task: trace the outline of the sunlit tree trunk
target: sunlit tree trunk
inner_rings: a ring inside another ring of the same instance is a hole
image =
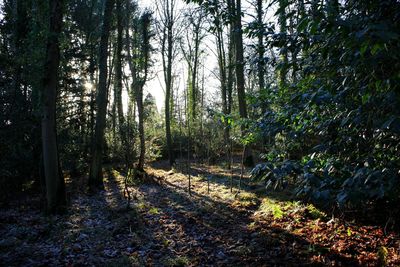
[[[215,32],[217,51],[218,64],[219,72],[220,85],[221,89],[222,111],[225,116],[230,115],[230,102],[229,95],[231,95],[230,91],[232,90],[232,84],[228,84],[228,80],[232,80],[231,77],[228,78],[229,75],[233,76],[233,72],[229,70],[231,70],[231,66],[232,62],[230,62],[231,57],[229,56],[228,62],[225,48],[224,35],[224,27],[220,19],[220,15],[221,14],[217,13],[214,18]],[[230,152],[230,131],[229,124],[226,119],[224,127],[224,142],[228,152]],[[230,168],[230,153],[226,153],[227,158],[228,168]],[[229,44],[229,48],[232,46]],[[232,36],[232,34],[229,35]],[[230,53],[230,51],[227,52]]]
[[[108,96],[107,89],[107,69],[108,47],[108,43],[110,32],[112,11],[114,4],[114,0],[106,0],[100,44],[99,63],[99,77],[98,90],[96,99],[97,107],[96,123],[95,128],[94,138],[92,146],[92,158],[90,168],[89,181],[89,185],[91,188],[98,187],[103,187],[102,161],[104,140],[104,133],[106,121],[106,116]]]
[[[160,26],[161,50],[165,87],[165,127],[169,165],[172,166],[175,162],[173,151],[172,143],[171,126],[171,114],[172,84],[172,78],[173,52],[174,47],[176,42],[175,41],[176,36],[173,36],[174,32],[174,28],[175,20],[174,14],[176,6],[175,0],[167,0],[163,1],[159,1],[159,10],[161,17],[162,15],[161,22],[162,22]]]

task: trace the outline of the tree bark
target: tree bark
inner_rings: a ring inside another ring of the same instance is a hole
[[[258,42],[257,46],[258,56],[257,68],[258,74],[258,81],[259,89],[260,91],[264,89],[265,85],[265,79],[264,81],[265,72],[264,55],[265,51],[264,44],[263,40],[264,36],[263,15],[264,15],[263,8],[263,0],[257,0],[257,21],[259,29],[257,39],[258,37]],[[263,111],[265,111],[265,107],[263,107]]]
[[[280,55],[281,61],[281,65],[279,73],[279,86],[281,89],[286,87],[287,86],[286,75],[287,77],[288,61],[287,50],[286,45],[281,48]],[[279,0],[279,4],[281,11],[279,14],[279,18],[278,19],[280,28],[280,32],[285,40],[286,41],[287,24],[286,19],[286,8],[282,8],[286,6],[286,1],[288,0]]]
[[[200,41],[201,43],[202,36],[200,36],[201,25],[203,18],[203,14],[201,13],[200,12],[198,20],[195,22],[193,17],[194,37],[194,48],[193,63],[193,67],[191,81],[191,107],[190,107],[192,115],[192,120],[193,122],[196,118],[197,114],[196,115],[197,103],[198,88],[197,83],[198,69],[199,57]]]
[[[230,106],[228,95],[229,95],[228,90],[229,92],[228,85],[228,81],[227,77],[231,62],[227,62],[226,57],[227,59],[225,48],[223,35],[224,31],[223,30],[223,26],[219,18],[220,14],[216,14],[215,18],[214,16],[216,30],[215,33],[217,49],[218,63],[221,88],[222,111],[225,116],[229,115],[230,111],[229,104]],[[228,153],[226,154],[228,166],[229,170],[231,167],[230,160],[230,140],[229,142],[230,136],[230,127],[229,123],[225,120],[224,131],[224,142],[227,148]]]
[[[140,19],[141,27],[141,57],[143,61],[143,70],[144,74],[141,78],[136,92],[139,122],[140,151],[139,160],[137,168],[141,171],[145,170],[144,169],[145,155],[146,148],[145,143],[144,118],[143,92],[143,88],[147,79],[149,63],[150,51],[150,36],[149,32],[150,22],[150,13],[144,13]]]
[[[174,39],[173,35],[174,17],[174,4],[173,0],[167,0],[164,6],[163,6],[166,18],[164,18],[165,22],[164,28],[162,30],[162,55],[164,74],[164,79],[166,88],[165,99],[165,124],[167,145],[169,164],[172,168],[175,162],[172,145],[171,127],[170,123],[171,119],[171,108],[172,80],[172,74],[173,52]]]
[[[243,38],[242,34],[241,13],[241,0],[236,0],[236,6],[232,8],[235,12],[234,20],[235,26],[234,34],[235,38],[235,49],[236,63],[235,67],[236,75],[236,85],[238,97],[239,112],[241,119],[247,119],[247,108],[245,90],[244,65],[244,59]],[[245,159],[244,161],[245,165],[249,166],[253,165],[253,161],[252,154],[250,147],[246,146],[244,151]],[[243,125],[241,129],[242,133],[242,138],[244,138],[246,129]]]
[[[102,161],[104,141],[104,133],[106,121],[106,115],[108,98],[107,87],[107,69],[108,47],[108,43],[110,32],[111,20],[112,12],[114,4],[114,0],[106,0],[103,23],[100,45],[99,62],[99,79],[98,90],[96,99],[97,107],[97,112],[94,139],[92,143],[92,158],[90,167],[89,182],[89,186],[93,189],[96,187],[103,187]]]
[[[58,0],[49,0],[50,14],[50,19],[49,32],[47,44],[45,69],[44,71],[42,102],[42,135],[43,157],[44,169],[46,188],[47,208],[48,212],[53,213],[57,211],[66,204],[65,189],[64,179],[60,170],[58,150],[57,146],[56,127],[56,102],[57,90],[59,78],[59,74],[58,70],[60,62],[59,35],[60,35],[62,26],[62,14],[63,2]]]
[[[117,107],[118,119],[119,130],[123,144],[125,139],[123,131],[124,119],[122,100],[122,48],[123,44],[122,41],[123,35],[122,12],[122,0],[117,0],[116,10],[117,12],[117,38],[116,59],[115,80],[116,94],[115,98]]]

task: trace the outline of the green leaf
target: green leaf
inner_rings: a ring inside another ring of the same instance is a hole
[[[361,45],[360,53],[362,57],[363,55],[364,57],[364,55],[367,50],[369,46],[369,42],[367,41],[365,42]]]
[[[378,53],[378,52],[382,50],[383,46],[382,44],[376,44],[372,47],[371,52],[371,54],[374,55]]]
[[[347,228],[347,235],[349,238],[352,234],[352,232],[350,228]]]
[[[303,32],[307,27],[309,23],[309,21],[307,17],[303,18],[297,26],[297,31],[299,32]]]

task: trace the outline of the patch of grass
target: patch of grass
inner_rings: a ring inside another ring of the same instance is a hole
[[[318,209],[312,204],[303,204],[299,201],[279,201],[273,200],[267,197],[263,199],[258,212],[265,215],[272,215],[274,219],[278,219],[282,218],[287,214],[295,215],[294,217],[295,219],[301,217],[306,217],[310,218],[314,220],[321,219],[326,219],[327,217],[326,213]]]
[[[274,219],[281,219],[285,214],[285,213],[281,208],[279,205],[273,205],[272,208],[272,212]]]
[[[153,207],[149,209],[148,213],[152,215],[155,215],[159,213],[159,210],[157,208]]]
[[[258,200],[257,196],[253,193],[247,192],[241,192],[238,196],[239,200],[244,201],[256,201]]]
[[[136,206],[138,210],[142,211],[146,209],[147,209],[147,205],[144,201],[140,201]]]
[[[251,222],[251,223],[247,225],[247,227],[249,230],[253,230],[256,229],[256,222]]]
[[[187,257],[183,256],[184,257],[167,258],[163,260],[163,264],[166,266],[170,266],[170,267],[174,266],[175,267],[184,266],[188,266],[190,263],[189,259]]]
[[[326,213],[323,212],[318,209],[313,205],[312,204],[308,204],[307,206],[307,210],[309,213],[312,219],[326,219],[327,217]]]
[[[257,194],[246,192],[241,192],[237,197],[233,204],[235,206],[250,207],[255,206],[257,205],[259,201],[256,195]]]
[[[230,190],[229,188],[224,186],[221,186],[216,190],[211,191],[211,196],[216,197],[222,200],[233,200],[234,196],[234,194],[230,192]]]
[[[259,211],[261,213],[267,215],[272,215],[274,219],[279,219],[283,217],[286,213],[283,209],[283,207],[282,203],[278,203],[268,198],[264,198],[260,206]]]

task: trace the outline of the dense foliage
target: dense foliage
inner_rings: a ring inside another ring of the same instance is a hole
[[[253,171],[254,176],[272,183],[281,183],[291,177],[295,178],[296,192],[325,205],[332,205],[336,203],[341,207],[358,207],[369,208],[372,204],[381,207],[395,207],[399,201],[400,185],[400,146],[399,88],[400,74],[399,51],[400,24],[400,4],[396,1],[347,1],[340,4],[336,1],[313,1],[311,6],[301,6],[285,3],[276,13],[286,12],[288,20],[297,22],[289,32],[279,32],[272,24],[265,36],[270,48],[285,49],[290,56],[286,66],[280,60],[274,61],[270,58],[265,59],[280,71],[284,68],[290,70],[291,77],[285,86],[279,86],[271,80],[270,86],[261,92],[256,104],[261,105],[268,100],[268,110],[260,116],[254,126],[269,142],[265,156],[266,163],[257,166]],[[250,29],[250,34],[255,34],[254,29]],[[389,213],[396,212],[390,208]],[[334,6],[328,4],[337,2]]]

